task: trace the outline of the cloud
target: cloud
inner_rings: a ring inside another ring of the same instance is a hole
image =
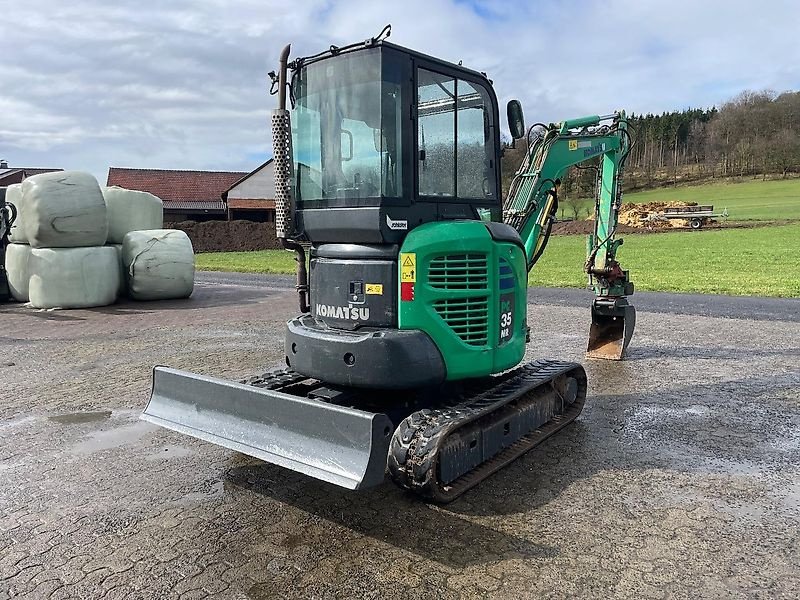
[[[676,0],[668,4],[633,0],[554,1],[405,0],[401,3],[371,0],[224,1],[220,0],[156,2],[28,0],[23,8],[7,8],[0,32],[5,48],[0,68],[0,155],[13,165],[52,166],[87,169],[103,180],[109,166],[248,170],[270,154],[268,113],[276,100],[268,96],[266,73],[274,68],[281,46],[291,41],[294,55],[310,55],[332,44],[343,44],[375,35],[387,22],[393,23],[393,42],[489,73],[502,103],[515,96],[522,100],[528,120],[554,120],[624,108],[638,113],[717,104],[745,88],[800,89],[800,52],[795,40],[800,7],[796,2],[766,2],[756,10],[751,3]]]

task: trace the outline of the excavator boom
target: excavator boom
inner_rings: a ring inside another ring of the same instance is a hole
[[[627,271],[623,271],[615,257],[622,240],[615,237],[621,200],[621,186],[622,168],[631,145],[625,113],[621,111],[603,116],[589,116],[548,125],[538,124],[527,130],[528,150],[513,180],[504,204],[503,220],[518,231],[525,245],[529,271],[533,268],[544,252],[556,217],[559,185],[569,168],[585,163],[598,161],[593,233],[588,238],[587,259],[583,267],[595,296],[591,309],[592,320],[587,351],[589,358],[621,359],[631,339],[635,324],[635,309],[626,299],[634,290]],[[512,102],[509,106],[509,123],[522,123],[521,109]]]

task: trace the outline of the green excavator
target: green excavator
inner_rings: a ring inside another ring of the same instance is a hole
[[[578,364],[547,359],[521,364],[535,324],[527,321],[528,274],[546,249],[558,205],[559,180],[571,166],[599,160],[594,233],[589,239],[585,271],[594,294],[588,357],[621,359],[634,329],[635,311],[627,300],[634,287],[615,257],[622,240],[615,238],[621,195],[621,170],[631,146],[624,112],[525,127],[520,102],[510,101],[507,114],[513,139],[527,138],[527,152],[503,202],[500,176],[501,140],[497,98],[487,75],[386,42],[388,27],[378,37],[289,62],[289,45],[281,53],[279,72],[271,74],[280,105],[272,114],[276,199],[276,233],[286,248],[296,252],[300,314],[286,323],[285,366],[237,383],[160,366],[154,369],[152,394],[142,419],[350,489],[366,488],[383,482],[387,472],[398,485],[435,502],[449,502],[575,419],[584,405],[587,388],[585,370]]]

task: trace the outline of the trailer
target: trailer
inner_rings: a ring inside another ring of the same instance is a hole
[[[727,207],[721,212],[714,212],[714,205],[697,205],[692,206],[664,208],[661,212],[649,214],[641,219],[646,222],[661,221],[667,221],[675,219],[683,219],[687,221],[692,229],[699,230],[712,219],[719,218],[727,218],[728,214]]]

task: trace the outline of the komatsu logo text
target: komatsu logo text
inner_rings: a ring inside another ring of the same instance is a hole
[[[591,147],[584,149],[584,157],[588,157],[605,151],[605,143],[601,143]]]
[[[326,317],[344,320],[348,320],[365,321],[369,319],[370,311],[368,307],[334,306],[320,304],[316,304],[316,316],[321,317]]]

